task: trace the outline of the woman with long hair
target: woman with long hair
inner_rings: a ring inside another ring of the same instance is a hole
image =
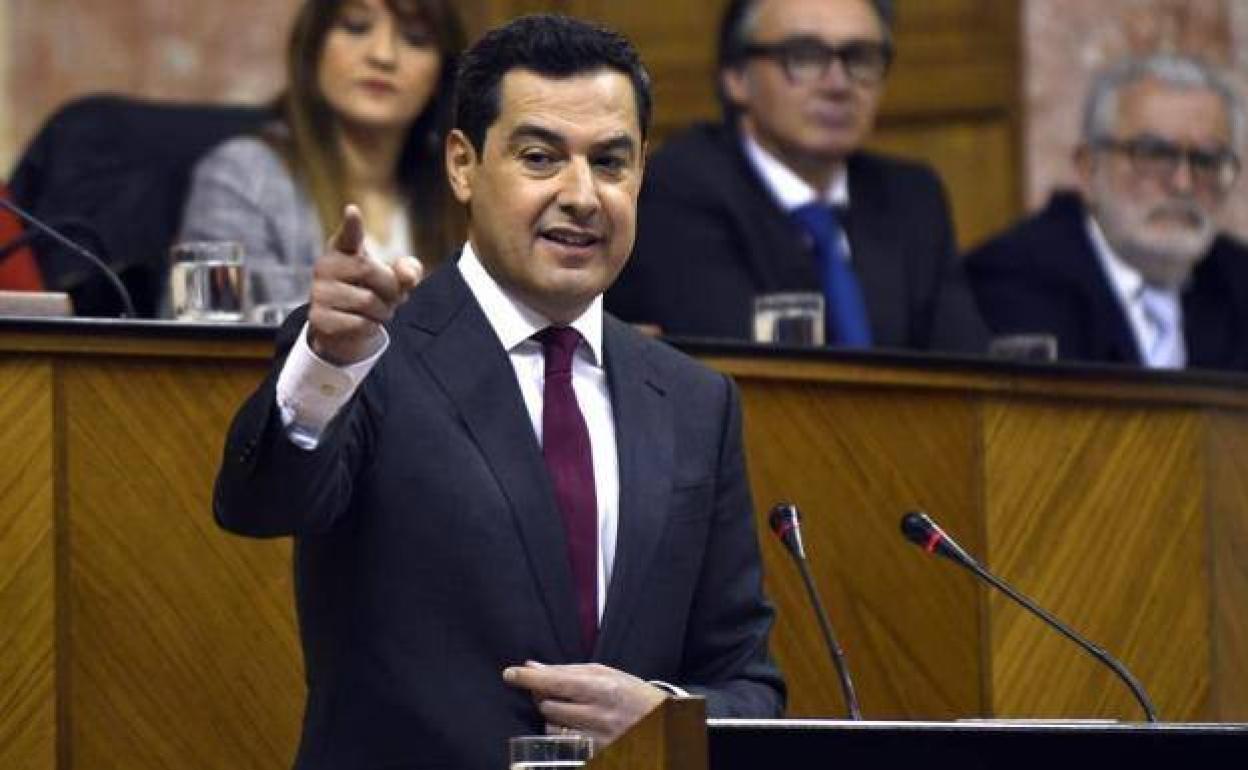
[[[255,136],[234,138],[221,144],[196,164],[179,240],[230,240],[242,243],[247,265],[312,265],[339,222],[346,202],[358,203],[363,216],[368,254],[384,260],[416,255],[427,269],[445,259],[462,238],[462,218],[447,188],[442,152],[456,59],[464,45],[464,31],[451,0],[307,0],[295,20],[287,56],[288,86],[275,105],[278,118]]]

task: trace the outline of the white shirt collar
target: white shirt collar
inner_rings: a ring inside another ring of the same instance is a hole
[[[847,206],[849,202],[848,180],[844,163],[834,175],[827,189],[821,192],[816,190],[757,142],[752,136],[742,133],[742,140],[745,153],[780,206],[788,211],[819,200],[831,206]]]
[[[470,242],[464,244],[457,267],[505,350],[509,352],[530,339],[532,335],[551,325],[551,321],[521,302],[500,286],[481,263]],[[601,368],[603,360],[603,320],[602,297],[598,295],[584,313],[570,324],[582,337],[587,344],[594,363]]]
[[[1093,215],[1089,214],[1086,219],[1086,226],[1095,252],[1116,294],[1125,305],[1135,303],[1144,287],[1144,280],[1141,274],[1118,255],[1109,242],[1099,224]]]

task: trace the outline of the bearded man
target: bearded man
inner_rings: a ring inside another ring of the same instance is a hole
[[[1083,142],[1074,154],[1081,190],[1057,192],[1043,211],[977,249],[966,257],[966,266],[979,306],[994,335],[1036,333],[1054,336],[1060,359],[1126,363],[1156,368],[1248,369],[1248,246],[1219,232],[1216,218],[1238,179],[1245,117],[1239,97],[1215,71],[1193,58],[1160,54],[1123,61],[1096,75],[1083,112]]]

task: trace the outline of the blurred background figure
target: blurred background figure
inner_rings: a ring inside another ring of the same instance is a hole
[[[1130,363],[1160,368],[1248,369],[1248,247],[1219,231],[1215,219],[1238,179],[1245,117],[1241,100],[1219,74],[1194,58],[1159,54],[1124,60],[1102,71],[1093,82],[1084,109],[1082,141],[1075,154],[1079,191],[1057,191],[1044,210],[972,252],[966,262],[980,306],[994,334],[1052,334],[1060,359]]]
[[[824,297],[825,340],[832,345],[980,351],[985,340],[983,329],[955,258],[956,246],[943,184],[928,166],[864,152],[893,57],[892,36],[893,4],[888,0],[733,0],[722,18],[718,57],[724,123],[699,125],[668,142],[651,160],[640,206],[638,241],[631,261],[608,297],[608,308],[628,321],[657,324],[667,334],[752,339],[755,301],[765,295],[798,292]]]
[[[186,241],[225,240],[241,242],[249,271],[276,264],[311,266],[327,238],[326,226],[337,223],[348,200],[358,203],[364,216],[367,251],[374,257],[388,261],[403,255],[418,256],[427,267],[440,263],[463,237],[458,208],[451,205],[441,154],[456,58],[465,44],[464,30],[452,0],[310,0],[301,7],[291,34],[287,63],[288,84],[277,105],[280,118],[255,135],[230,139],[202,159],[195,169],[179,238]]]

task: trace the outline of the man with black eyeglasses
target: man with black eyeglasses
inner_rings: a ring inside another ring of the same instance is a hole
[[[833,346],[981,351],[987,336],[955,256],[955,242],[944,187],[928,167],[864,152],[893,57],[893,3],[888,0],[733,0],[722,19],[719,46],[719,89],[725,112],[723,124],[697,126],[670,141],[651,159],[640,202],[637,243],[632,260],[607,297],[608,308],[628,321],[656,324],[668,335],[755,339],[755,300],[792,292],[815,297],[824,308],[824,341]]]
[[[1245,117],[1239,97],[1215,71],[1196,59],[1166,54],[1122,61],[1096,76],[1085,105],[1082,142],[1075,154],[1080,190],[1056,192],[1044,210],[976,250],[966,260],[981,310],[995,334],[1051,334],[1061,359],[1126,363],[1156,368],[1248,369],[1248,247],[1218,231],[1216,217],[1238,179]]]

